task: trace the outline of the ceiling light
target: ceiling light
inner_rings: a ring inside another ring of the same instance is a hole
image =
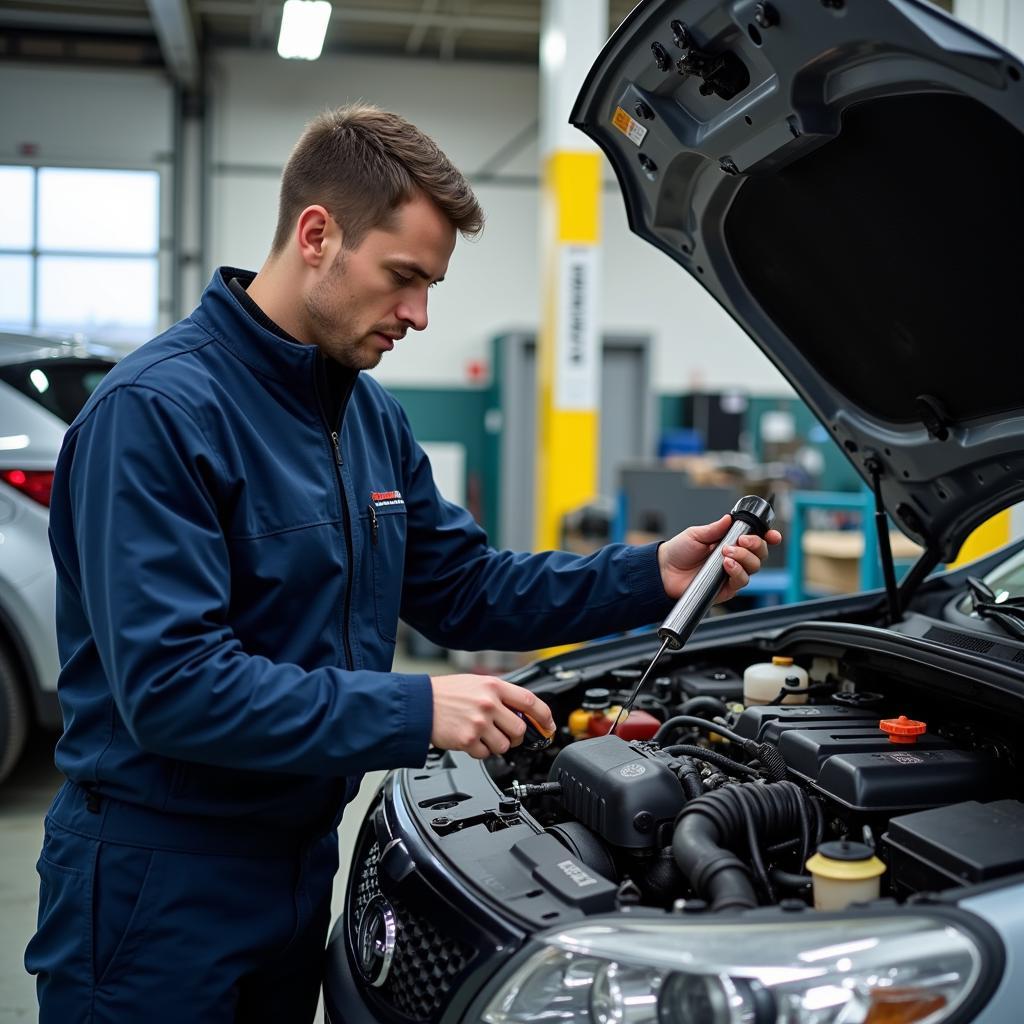
[[[332,10],[331,4],[325,0],[285,0],[277,51],[282,58],[316,60],[321,54],[328,24]]]

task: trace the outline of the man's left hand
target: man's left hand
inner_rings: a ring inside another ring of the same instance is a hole
[[[658,562],[665,591],[670,598],[678,599],[733,523],[732,517],[727,514],[716,522],[706,525],[689,527],[658,547]],[[778,530],[769,530],[763,539],[752,533],[741,537],[735,546],[726,547],[723,552],[723,564],[727,578],[716,598],[716,603],[727,601],[745,586],[767,558],[769,546],[780,544],[782,537]]]

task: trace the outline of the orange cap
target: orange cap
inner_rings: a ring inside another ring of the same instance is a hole
[[[792,657],[782,656],[772,656],[772,664],[778,666],[788,666],[792,665],[794,660]]]
[[[904,714],[895,719],[883,720],[879,722],[879,728],[888,734],[890,742],[900,744],[915,744],[917,736],[926,732],[926,722],[909,719]]]

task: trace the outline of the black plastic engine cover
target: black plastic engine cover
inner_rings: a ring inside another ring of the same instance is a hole
[[[663,759],[639,745],[634,746],[616,736],[610,735],[575,742],[562,749],[553,763],[549,778],[561,784],[561,801],[565,810],[613,846],[629,849],[645,849],[656,844],[659,824],[672,820],[684,804],[684,794],[680,783]]]
[[[877,727],[879,713],[840,705],[757,705],[749,707],[740,715],[733,730],[741,736],[761,742],[778,743],[781,733],[790,729],[810,729],[833,728],[849,725]]]
[[[789,770],[809,781],[820,781],[822,771],[829,760],[839,755],[876,754],[883,763],[904,764],[917,764],[913,757],[925,751],[948,750],[953,746],[942,737],[931,733],[920,735],[914,744],[893,744],[887,734],[878,729],[876,718],[862,725],[854,723],[823,729],[815,728],[789,729],[780,733],[777,744]]]
[[[998,762],[983,754],[952,749],[913,749],[907,750],[892,749],[875,752],[838,754],[824,761],[815,788],[847,807],[856,811],[894,813],[938,806],[952,802],[967,800],[979,794],[999,795],[1002,788]]]

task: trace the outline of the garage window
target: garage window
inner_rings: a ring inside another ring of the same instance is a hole
[[[158,314],[159,179],[157,171],[7,166],[0,165],[0,329],[41,331],[64,334],[78,331],[91,337],[130,342],[144,341],[155,332]]]

